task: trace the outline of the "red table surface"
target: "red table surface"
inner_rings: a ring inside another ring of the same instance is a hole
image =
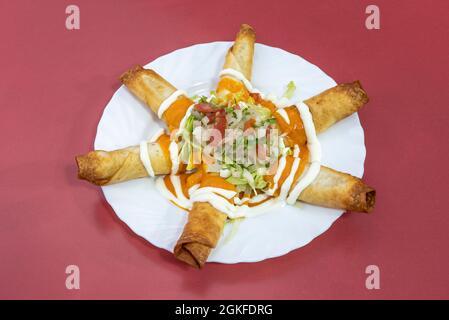
[[[448,170],[449,102],[448,75],[449,1],[315,1],[195,1],[179,0],[157,1],[3,1],[0,5],[0,98],[1,102],[0,255],[0,298],[45,298],[72,299],[121,298],[168,299],[266,299],[352,298],[361,299],[398,298],[449,298],[449,273],[448,238],[449,223]],[[377,188],[377,206],[372,214],[346,214],[325,233],[306,246],[281,257],[257,263],[229,265],[210,263],[201,272],[181,264],[169,253],[153,246],[137,236],[118,219],[98,188],[77,179],[74,156],[91,150],[98,122],[105,106],[119,86],[118,75],[135,64],[144,64],[173,50],[199,43],[233,39],[240,22],[255,26],[259,42],[296,53],[320,67],[339,83],[360,79],[372,100],[359,114],[366,136],[367,153],[364,180]],[[81,30],[69,31],[65,28],[65,7],[70,4],[78,5],[81,12]],[[381,30],[367,30],[365,26],[365,7],[373,3],[380,7]],[[381,289],[367,291],[365,267],[372,264],[379,266]],[[80,267],[80,290],[67,290],[65,268],[72,264]]]

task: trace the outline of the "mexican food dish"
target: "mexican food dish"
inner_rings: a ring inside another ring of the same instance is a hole
[[[79,178],[100,186],[146,177],[156,179],[156,186],[162,195],[178,207],[188,212],[188,218],[183,231],[173,250],[176,258],[194,267],[201,268],[217,244],[227,220],[241,218],[250,218],[286,205],[293,205],[298,201],[320,206],[358,212],[371,212],[375,203],[375,190],[358,178],[322,165],[319,135],[337,122],[356,112],[368,102],[368,96],[358,81],[338,85],[304,101],[292,103],[290,99],[295,88],[294,82],[289,83],[283,96],[266,95],[251,84],[255,38],[253,27],[242,25],[232,46],[228,51],[215,90],[206,96],[190,96],[183,90],[175,87],[155,71],[136,66],[123,74],[120,79],[127,88],[166,124],[166,129],[161,129],[150,139],[134,146],[112,151],[96,150],[76,157]]]

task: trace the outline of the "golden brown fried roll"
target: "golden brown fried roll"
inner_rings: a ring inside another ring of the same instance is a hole
[[[198,202],[194,204],[188,216],[188,220],[184,228],[183,232],[174,249],[174,254],[176,258],[196,268],[201,268],[205,263],[211,251],[217,244],[221,236],[227,218],[226,214],[222,213],[208,203]]]
[[[223,69],[231,68],[240,72],[247,78],[245,79],[251,80],[253,60],[255,39],[255,33],[254,29],[250,26],[246,24],[242,24],[234,42],[233,46],[229,49],[226,55]]]
[[[94,184],[102,186],[144,177],[149,176],[140,158],[140,146],[135,146],[108,152],[99,150],[90,152],[84,155],[76,156],[76,160],[78,168],[78,177]],[[156,175],[169,174],[171,167],[171,160],[164,151],[159,143],[148,143],[148,151],[153,170]]]
[[[327,90],[303,102],[309,107],[309,108],[312,115],[315,127],[317,133],[321,133],[334,124],[339,121],[358,111],[361,107],[369,101],[369,98],[358,80],[351,83],[341,84]]]
[[[165,99],[166,99],[177,90],[175,87],[153,70],[145,69],[141,66],[138,65],[133,68],[125,72],[120,78],[121,82],[137,97],[147,105],[153,112],[157,114],[159,107]]]
[[[177,90],[174,86],[153,70],[145,69],[140,66],[136,66],[123,74],[120,78],[123,84],[137,97],[142,101],[156,114],[157,114],[161,104]],[[178,127],[188,108],[194,102],[184,95],[180,95],[177,99],[164,113],[162,116],[162,120],[166,123],[170,131],[172,131]]]
[[[311,204],[326,207],[351,211],[364,212],[370,212],[374,207],[375,203],[376,191],[367,185],[360,179],[349,174],[337,171],[321,165],[319,174],[312,184],[307,187],[299,196],[299,200]]]

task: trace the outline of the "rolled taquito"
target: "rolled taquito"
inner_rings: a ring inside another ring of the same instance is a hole
[[[227,215],[214,208],[211,204],[204,202],[195,202],[188,216],[188,220],[180,237],[174,249],[174,254],[176,258],[196,268],[201,268],[205,263],[211,251],[217,244],[221,236],[227,217]]]
[[[301,193],[298,200],[310,204],[331,208],[360,212],[370,212],[374,208],[376,195],[376,191],[365,183],[360,179],[349,174],[337,171],[321,165],[319,173],[315,180]]]
[[[356,112],[369,101],[368,96],[362,87],[360,81],[356,81],[351,83],[340,84],[325,91],[303,102],[308,106],[313,118],[316,132],[319,133],[323,132],[337,122]]]
[[[102,186],[144,177],[149,175],[140,158],[140,146],[134,146],[109,152],[100,150],[90,152],[84,155],[76,156],[76,161],[78,168],[78,178],[86,180],[96,185]],[[169,155],[166,154],[159,143],[155,142],[151,143],[149,142],[147,146],[149,158],[155,175],[169,174],[171,169],[171,161]]]
[[[250,26],[246,24],[242,24],[234,42],[233,46],[231,46],[226,55],[224,64],[223,69],[228,69],[228,68],[236,70],[242,73],[246,78],[251,81],[254,50],[255,40],[255,33],[254,29]]]
[[[120,78],[123,84],[138,98],[143,102],[156,114],[158,114],[159,108],[164,101],[178,90],[165,79],[153,70],[145,69],[140,66],[136,66],[123,74]],[[169,108],[162,114],[162,119],[167,125],[170,131],[178,128],[181,121],[190,105],[194,102],[185,95],[180,95],[173,104],[177,107]]]

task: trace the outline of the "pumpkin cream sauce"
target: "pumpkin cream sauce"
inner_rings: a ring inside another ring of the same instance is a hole
[[[160,146],[165,158],[169,163],[170,164],[169,167],[171,167],[172,166],[169,148],[170,146],[171,141],[170,140],[170,136],[166,134],[162,134],[156,141],[159,145]]]
[[[174,130],[179,128],[181,122],[185,116],[188,108],[193,104],[193,101],[185,96],[186,95],[181,95],[175,100],[163,114],[163,119],[168,126],[170,133]]]
[[[225,69],[222,73],[217,89],[217,94],[221,102],[239,104],[237,108],[242,106],[236,101],[245,101],[244,108],[261,106],[270,110],[275,122],[267,127],[268,132],[272,129],[278,128],[284,145],[274,174],[262,176],[266,186],[261,189],[255,189],[253,180],[253,187],[244,192],[240,189],[241,178],[229,178],[229,169],[221,169],[220,174],[208,172],[205,164],[194,166],[195,172],[186,172],[186,165],[181,163],[176,155],[179,151],[175,140],[171,141],[168,135],[161,135],[157,141],[160,145],[166,158],[170,161],[172,168],[172,174],[158,178],[156,184],[161,193],[172,202],[182,209],[190,210],[195,202],[208,202],[216,209],[228,215],[230,219],[254,216],[272,209],[276,207],[294,203],[298,197],[300,192],[314,180],[318,172],[321,159],[321,148],[317,138],[312,118],[307,106],[303,102],[296,105],[290,105],[282,99],[278,101],[275,97],[266,96],[252,86],[250,82],[239,72],[231,69]],[[188,117],[196,117],[191,113],[196,106],[192,100],[187,98],[182,91],[177,91],[164,102],[163,118],[172,131],[179,128],[184,129]],[[249,119],[244,123],[244,127],[254,127],[256,123],[254,119]],[[174,134],[177,138],[181,136]]]
[[[232,95],[233,94],[240,94],[242,99],[246,99],[249,97],[249,93],[245,86],[241,83],[241,82],[229,77],[222,77],[219,82],[219,83],[217,87],[217,93],[221,96],[228,97]]]

